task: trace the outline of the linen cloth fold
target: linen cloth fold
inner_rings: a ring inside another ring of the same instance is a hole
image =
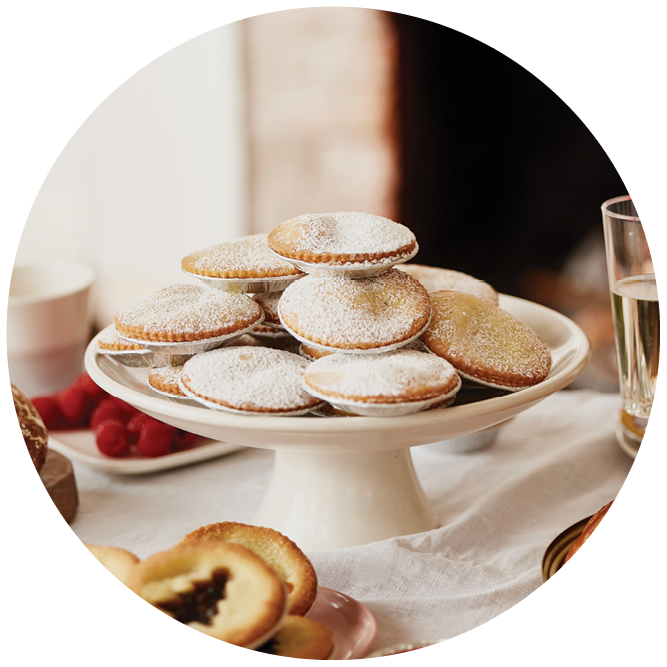
[[[632,460],[617,447],[612,416],[620,406],[620,396],[589,391],[563,390],[503,425],[493,445],[472,453],[446,454],[423,446],[411,449],[416,473],[439,518],[440,528],[426,532],[344,549],[309,552],[321,585],[343,592],[367,606],[378,622],[378,634],[372,651],[403,643],[445,640],[479,626],[521,601],[542,584],[541,562],[545,549],[560,532],[615,498],[631,468]],[[270,479],[273,455],[270,451],[249,448],[211,461],[150,475],[120,477],[74,463],[81,508],[71,527],[83,542],[124,547],[142,558],[173,545],[193,529],[219,520],[251,523]]]

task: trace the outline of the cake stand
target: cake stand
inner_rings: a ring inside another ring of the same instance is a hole
[[[96,338],[88,347],[85,358],[86,369],[93,380],[109,393],[126,401],[145,413],[179,428],[207,437],[247,446],[275,450],[275,463],[271,481],[254,519],[255,524],[273,528],[288,536],[306,551],[353,546],[438,528],[438,520],[415,474],[409,447],[436,442],[478,431],[506,420],[528,409],[569,384],[584,371],[590,356],[590,344],[581,329],[566,317],[550,309],[522,299],[500,294],[500,306],[529,325],[549,347],[552,355],[552,367],[549,378],[534,387],[477,402],[405,416],[386,418],[356,417],[287,417],[238,415],[175,402],[157,395],[147,385],[148,369],[126,367],[98,353]]]

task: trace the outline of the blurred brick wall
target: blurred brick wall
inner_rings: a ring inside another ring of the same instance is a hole
[[[395,218],[397,211],[398,159],[397,125],[395,116],[396,40],[389,15],[381,11],[351,8],[310,8],[271,13],[244,21],[248,92],[248,133],[250,145],[251,232],[267,232],[284,220],[305,213],[357,210]]]

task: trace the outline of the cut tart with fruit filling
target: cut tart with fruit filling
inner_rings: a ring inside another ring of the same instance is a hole
[[[421,337],[430,350],[450,362],[462,377],[492,387],[512,391],[516,391],[536,385],[546,379],[551,368],[551,355],[548,347],[530,327],[509,313],[475,296],[461,292],[442,291],[431,294],[432,317],[428,328]]]
[[[284,583],[272,568],[249,550],[236,544],[197,541],[176,546],[169,550],[151,556],[134,567],[126,583],[139,596],[174,619],[200,632],[229,643],[248,648],[256,648],[270,639],[280,626],[286,614],[287,606],[287,593]]]
[[[295,543],[279,532],[269,528],[233,522],[220,522],[198,528],[184,537],[181,543],[187,543],[195,541],[221,541],[240,545],[249,549],[274,569],[286,583],[289,594],[289,615],[305,615],[314,603],[317,591],[317,577],[312,563]]]

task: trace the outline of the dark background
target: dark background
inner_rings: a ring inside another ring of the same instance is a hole
[[[536,293],[525,294],[534,268],[557,272],[569,254],[588,233],[601,234],[601,202],[628,191],[603,149],[571,109],[534,76],[513,61],[480,42],[441,25],[399,14],[393,14],[399,42],[398,107],[402,156],[399,221],[411,228],[419,240],[420,250],[414,262],[464,271],[492,284],[498,291],[538,299]]]

